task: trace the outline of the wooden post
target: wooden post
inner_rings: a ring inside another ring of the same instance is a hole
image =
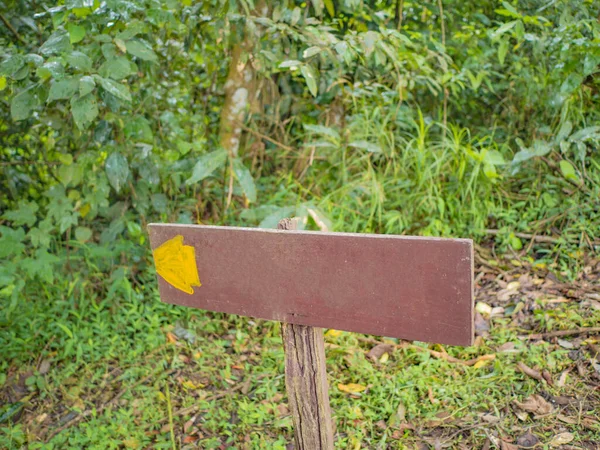
[[[329,402],[323,332],[322,328],[294,324],[282,323],[282,334],[285,356],[285,372],[286,388],[294,427],[296,450],[330,450],[334,448],[332,420]],[[278,224],[278,228],[284,230],[292,230],[296,228],[296,223],[290,219],[284,219]]]

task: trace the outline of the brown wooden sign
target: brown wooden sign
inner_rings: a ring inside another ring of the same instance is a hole
[[[407,339],[457,345],[471,345],[473,337],[473,253],[471,240],[360,234],[164,224],[151,224],[149,228],[162,300],[169,303],[290,323]]]

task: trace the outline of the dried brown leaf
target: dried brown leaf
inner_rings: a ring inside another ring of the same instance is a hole
[[[527,432],[519,437],[517,440],[517,445],[521,447],[530,448],[535,446],[539,441],[539,440],[536,436],[529,432]]]
[[[541,374],[537,371],[529,367],[525,364],[523,362],[519,361],[517,365],[521,372],[522,372],[530,377],[535,379],[539,381],[543,381],[544,380]]]
[[[520,402],[516,401],[514,403],[521,409],[525,411],[530,412],[538,416],[549,414],[553,410],[553,406],[542,397],[539,395],[535,394],[528,397],[524,402]]]
[[[393,348],[393,346],[389,344],[380,343],[375,346],[368,352],[366,356],[372,360],[375,361],[379,360],[379,359],[383,354],[392,352]]]
[[[517,445],[512,444],[504,441],[500,441],[500,449],[503,450],[519,450]]]
[[[552,447],[556,447],[569,443],[574,439],[574,435],[572,433],[566,432],[562,432],[564,433],[560,433],[553,437],[549,444]]]

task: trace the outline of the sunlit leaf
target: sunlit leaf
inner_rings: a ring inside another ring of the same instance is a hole
[[[224,150],[217,150],[210,153],[206,154],[199,158],[194,167],[190,178],[185,181],[187,185],[199,182],[212,174],[217,169],[223,166],[227,158],[227,152]]]
[[[125,184],[130,174],[129,165],[126,157],[120,153],[114,152],[107,159],[105,165],[106,174],[111,185],[118,193]]]

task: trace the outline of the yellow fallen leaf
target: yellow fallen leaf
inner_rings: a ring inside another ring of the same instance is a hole
[[[389,353],[385,352],[387,353],[383,353],[383,355],[379,358],[380,363],[386,363],[388,361],[389,357]]]
[[[166,336],[169,343],[173,343],[173,344],[177,342],[177,338],[173,333],[169,332],[167,332]]]
[[[473,367],[476,369],[478,369],[485,366],[489,364],[490,360],[486,359],[482,359],[475,363]]]
[[[338,389],[342,391],[347,393],[354,394],[359,393],[366,390],[367,388],[366,386],[359,384],[353,383],[345,384],[339,383],[338,385]]]
[[[326,336],[335,338],[340,336],[342,333],[342,331],[333,329],[329,329],[325,334]]]
[[[507,290],[517,290],[520,286],[520,282],[518,281],[514,281],[509,283],[508,284],[506,287]]]
[[[141,445],[139,441],[134,437],[130,437],[122,441],[124,446],[127,448],[135,449],[140,448]]]

